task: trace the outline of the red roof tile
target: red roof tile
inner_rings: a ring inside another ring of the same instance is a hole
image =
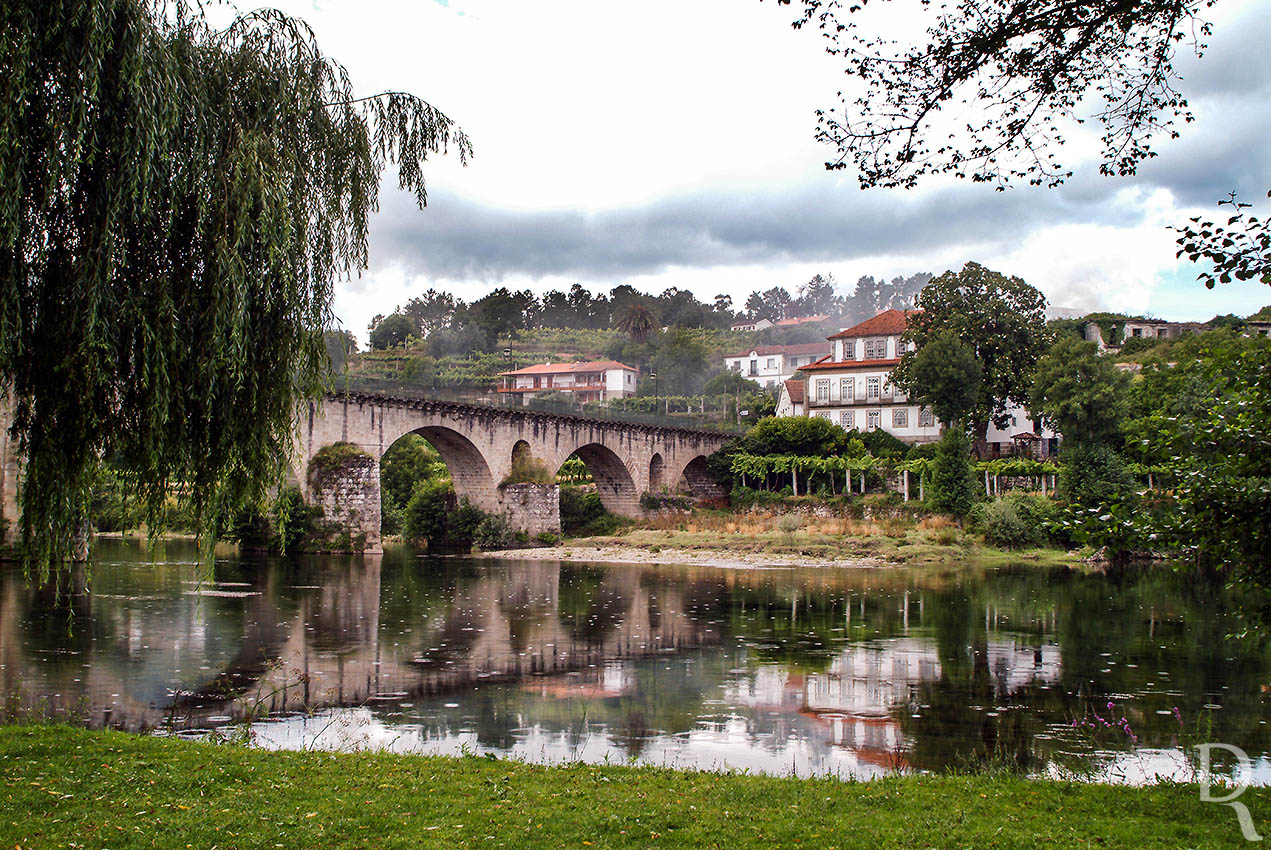
[[[889,309],[849,328],[827,337],[829,340],[884,335],[893,335],[903,333],[906,327],[908,317],[920,311],[914,310],[907,310]]]
[[[622,369],[634,372],[638,370],[613,360],[571,363],[556,363],[538,364],[511,371],[498,373],[507,376],[557,374],[568,374],[582,372],[593,372],[614,369]]]
[[[803,381],[795,379],[790,379],[784,382],[788,396],[793,404],[800,404],[804,403],[805,395],[804,391],[805,386]]]
[[[864,368],[893,367],[901,362],[896,358],[865,360],[835,361],[826,358],[816,362],[799,367],[799,371],[843,370],[855,368]]]
[[[743,358],[749,356],[752,351],[757,356],[783,355],[796,356],[801,356],[827,352],[828,345],[824,342],[787,345],[776,345],[756,346],[739,353],[725,355],[726,358]]]

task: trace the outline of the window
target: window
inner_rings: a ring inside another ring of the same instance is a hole
[[[831,420],[831,414],[825,411],[817,412],[817,416],[827,420]]]
[[[766,369],[772,369],[776,367],[776,363],[775,358],[768,358],[766,364]]]
[[[869,411],[867,414],[867,430],[875,430],[880,427],[881,411]]]
[[[920,408],[918,416],[918,423],[919,427],[934,427],[934,412],[929,408]]]
[[[905,408],[897,408],[892,411],[892,426],[895,428],[908,428],[908,410]]]
[[[855,349],[855,340],[848,339],[841,342],[842,354],[842,360],[847,361],[856,360]]]
[[[846,402],[854,400],[854,393],[855,383],[854,378],[842,378],[840,381],[840,401]]]
[[[880,387],[881,379],[878,377],[869,377],[867,380],[867,392],[866,396],[867,400],[877,400],[880,396]]]
[[[854,411],[847,410],[840,412],[840,425],[846,429],[851,429],[855,427],[855,422]]]
[[[816,400],[819,402],[829,402],[829,389],[830,383],[828,379],[819,379],[816,383]]]
[[[886,350],[887,338],[879,338],[875,339],[865,339],[865,355],[864,359],[868,360],[873,359],[883,359],[887,357]]]
[[[757,359],[750,359],[750,374],[754,375],[758,373]]]
[[[736,360],[731,363],[730,368],[734,371],[740,371],[741,367],[741,360]]]

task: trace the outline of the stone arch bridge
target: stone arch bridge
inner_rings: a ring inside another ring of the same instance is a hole
[[[516,408],[490,407],[448,401],[353,393],[328,395],[321,404],[312,401],[302,413],[295,476],[311,503],[322,504],[328,521],[348,532],[352,548],[372,551],[380,549],[379,459],[399,438],[411,433],[422,435],[440,454],[449,469],[457,495],[490,513],[504,513],[513,526],[531,533],[559,529],[559,489],[554,485],[506,484],[515,457],[530,456],[554,472],[573,454],[584,462],[595,481],[599,497],[610,512],[627,517],[639,516],[641,493],[676,489],[701,498],[720,493],[706,469],[706,458],[732,437],[719,432],[597,419]],[[349,442],[368,456],[331,478],[310,475],[312,460],[324,447]]]

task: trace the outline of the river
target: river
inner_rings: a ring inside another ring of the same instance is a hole
[[[154,555],[136,541],[99,540],[94,547],[90,593],[33,586],[13,564],[0,573],[0,703],[7,721],[47,718],[147,733],[249,741],[256,746],[488,754],[538,761],[636,761],[666,766],[866,777],[899,771],[940,771],[992,764],[1037,775],[1123,782],[1194,778],[1194,745],[1214,741],[1238,746],[1251,757],[1254,782],[1271,783],[1271,741],[1267,726],[1271,655],[1263,641],[1227,637],[1241,626],[1228,591],[1160,566],[1110,576],[1030,565],[989,569],[966,563],[910,569],[752,569],[419,557],[404,548],[368,557],[226,555],[209,572],[190,545],[168,541]]]

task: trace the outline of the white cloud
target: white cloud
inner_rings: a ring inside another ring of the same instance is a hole
[[[1181,62],[1199,80],[1192,101],[1200,118],[1133,182],[1081,176],[1059,191],[986,194],[983,187],[934,180],[917,192],[861,193],[851,173],[822,171],[829,150],[812,142],[815,108],[831,105],[843,79],[814,31],[791,31],[792,8],[749,0],[612,2],[495,0],[282,1],[282,8],[311,22],[324,49],[347,66],[360,92],[400,87],[418,93],[462,123],[478,152],[469,169],[442,158],[426,168],[434,203],[422,214],[385,191],[384,211],[372,228],[372,269],[363,277],[339,285],[335,311],[355,333],[364,334],[367,321],[433,285],[473,299],[498,284],[541,291],[580,282],[596,290],[627,282],[643,288],[687,287],[705,299],[724,291],[741,301],[751,289],[796,285],[817,272],[831,272],[846,286],[862,276],[939,272],[973,259],[1038,285],[1055,303],[1140,311],[1152,303],[1163,281],[1179,279],[1170,224],[1185,220],[1194,206],[1234,188],[1259,197],[1271,183],[1271,163],[1265,158],[1267,61],[1244,62],[1268,28],[1264,3],[1226,1],[1206,60]],[[1198,317],[1225,311],[1220,291],[1198,308]],[[1090,142],[1084,138],[1064,159],[1084,158]]]

